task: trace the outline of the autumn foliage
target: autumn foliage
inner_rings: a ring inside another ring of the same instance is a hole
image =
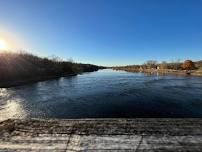
[[[186,70],[191,70],[195,69],[195,65],[194,62],[191,61],[191,60],[188,60],[184,61],[184,62],[182,66],[183,69]]]

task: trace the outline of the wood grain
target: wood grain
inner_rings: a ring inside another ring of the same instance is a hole
[[[0,152],[13,151],[53,151],[69,152],[80,151],[99,151],[97,152],[117,151],[121,152],[128,151],[133,151],[137,152],[148,151],[160,152],[165,151],[185,151],[202,152],[202,119],[175,119],[157,118],[159,119],[151,118],[136,119],[87,119],[65,120],[49,120],[32,119],[28,120],[7,120],[0,123]]]

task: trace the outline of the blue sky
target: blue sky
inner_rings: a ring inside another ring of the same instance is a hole
[[[77,62],[92,63],[102,65],[117,65],[138,64],[150,59],[154,59],[160,61],[164,60],[168,61],[180,59],[182,60],[187,59],[198,60],[202,59],[202,0],[0,0],[0,31],[12,33],[27,43],[25,49],[36,54],[43,56],[49,56],[54,54],[63,58],[71,58]]]

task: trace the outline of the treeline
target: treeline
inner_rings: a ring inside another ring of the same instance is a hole
[[[105,68],[99,66],[88,64],[74,63],[71,61],[64,61],[58,58],[59,57],[46,58],[42,58],[31,54],[25,53],[1,53],[0,56],[0,81],[18,80],[29,79],[51,77],[58,77],[62,76],[73,75],[84,72],[89,72],[96,71],[99,69]]]
[[[152,70],[158,69],[159,70],[167,70],[165,69],[174,70],[197,70],[202,71],[202,60],[200,61],[194,62],[190,60],[186,60],[183,62],[178,61],[170,62],[162,61],[164,62],[159,63],[155,60],[150,60],[141,65],[132,65],[124,66],[114,67],[114,69],[122,70],[133,71],[137,71]]]

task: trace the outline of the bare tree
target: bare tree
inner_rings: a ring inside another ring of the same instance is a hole
[[[52,55],[48,58],[51,60],[55,62],[62,62],[63,61],[62,58],[59,57],[55,55]]]
[[[67,58],[67,62],[74,63],[74,60],[71,58]]]
[[[155,60],[149,60],[146,62],[147,68],[151,69],[152,68],[156,68],[157,64],[157,61]]]
[[[163,69],[167,69],[168,67],[167,62],[166,61],[162,61],[161,65],[160,63],[160,68]]]

